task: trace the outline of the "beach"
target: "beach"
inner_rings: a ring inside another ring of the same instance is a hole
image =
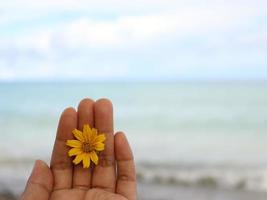
[[[194,188],[182,187],[163,185],[138,183],[138,199],[143,200],[200,200],[252,200],[250,199],[257,200],[266,200],[267,193],[263,193],[247,192],[240,191],[218,190],[202,188]],[[14,200],[18,198],[18,195],[13,194],[9,191],[2,191],[0,194],[0,200]]]
[[[267,83],[263,82],[229,82],[225,83],[221,82],[153,83],[59,83],[21,83],[0,83],[0,124],[1,128],[0,153],[0,183],[1,199],[9,199],[20,194],[24,187],[35,159],[41,159],[49,163],[54,141],[58,121],[61,111],[70,106],[76,107],[80,99],[87,97],[95,99],[106,97],[112,100],[114,108],[114,114],[115,130],[124,130],[131,144],[134,154],[137,168],[139,199],[151,199],[227,200],[266,199],[267,185],[267,154],[262,152],[267,152]]]
[[[236,187],[239,185],[220,185],[218,181],[212,179],[211,177],[199,179],[195,181],[190,181],[190,176],[187,177],[188,182],[176,180],[175,181],[174,176],[159,175],[152,177],[150,174],[150,178],[145,178],[141,175],[144,167],[137,165],[138,191],[138,199],[143,200],[178,200],[182,199],[193,200],[248,200],[252,199],[257,200],[264,200],[267,196],[267,192],[258,188],[248,188],[243,185],[243,187]],[[13,200],[18,199],[24,188],[32,167],[33,163],[29,162],[21,163],[21,162],[16,164],[12,163],[1,165],[0,200]],[[180,169],[176,170],[182,173]],[[150,170],[151,166],[149,166]]]
[[[258,192],[238,190],[216,189],[212,187],[198,187],[194,186],[192,187],[182,186],[171,184],[162,184],[150,183],[138,182],[138,199],[143,200],[202,200],[252,200],[250,199],[257,200],[265,200],[267,196],[267,192]],[[6,189],[0,191],[0,200],[13,200],[18,199],[21,192],[15,193],[17,192],[12,192],[12,189]]]
[[[201,187],[190,187],[170,185],[154,184],[144,184],[140,183],[138,187],[139,195],[139,200],[253,200],[265,200],[267,197],[267,193],[261,192],[252,192],[246,191],[218,189]]]

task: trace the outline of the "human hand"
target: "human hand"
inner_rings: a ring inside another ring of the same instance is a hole
[[[67,199],[72,200],[101,200],[105,199],[116,200],[134,200],[137,198],[136,191],[136,179],[133,155],[124,133],[119,132],[113,135],[113,117],[112,104],[109,100],[101,99],[95,102],[89,99],[84,99],[79,104],[77,112],[72,108],[67,108],[62,114],[58,126],[57,134],[51,159],[50,169],[43,161],[36,161],[33,171],[28,181],[24,192],[20,200],[63,200]],[[68,139],[73,139],[72,130],[77,128],[81,131],[84,124],[88,124],[106,135],[105,150],[99,154],[99,164],[92,169],[83,168],[81,164],[73,166],[72,159],[68,155],[69,148],[65,145]]]

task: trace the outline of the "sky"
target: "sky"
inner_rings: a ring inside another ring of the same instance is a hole
[[[267,0],[177,0],[137,0],[133,1],[117,0],[67,0],[63,1],[45,0],[9,0],[0,3],[0,81],[35,80],[90,80],[94,81],[111,80],[267,80]]]

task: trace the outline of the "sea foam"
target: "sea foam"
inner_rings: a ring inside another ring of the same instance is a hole
[[[238,190],[261,191],[267,191],[267,168],[260,167],[246,166],[230,166],[223,165],[219,166],[191,165],[166,165],[162,164],[158,165],[154,164],[143,163],[138,165],[137,170],[137,176],[140,181],[161,184],[167,185],[169,184],[173,185],[194,186],[208,187],[230,189]]]

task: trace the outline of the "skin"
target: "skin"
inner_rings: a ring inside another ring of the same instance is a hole
[[[77,111],[73,108],[68,108],[64,110],[59,121],[58,128],[51,160],[50,167],[40,159],[36,161],[31,175],[28,180],[25,190],[20,199],[23,200],[63,200],[67,199],[72,200],[135,200],[137,199],[136,184],[136,176],[132,151],[124,133],[118,131],[114,136],[113,123],[113,112],[112,103],[106,99],[100,99],[95,102],[90,99],[83,99],[79,104]],[[68,157],[67,153],[69,149],[65,144],[66,140],[73,139],[72,130],[76,128],[81,129],[86,122],[92,127],[96,127],[101,133],[105,133],[106,137],[105,146],[105,150],[100,155],[99,165],[89,169],[84,169],[81,164],[73,166],[72,158]]]

